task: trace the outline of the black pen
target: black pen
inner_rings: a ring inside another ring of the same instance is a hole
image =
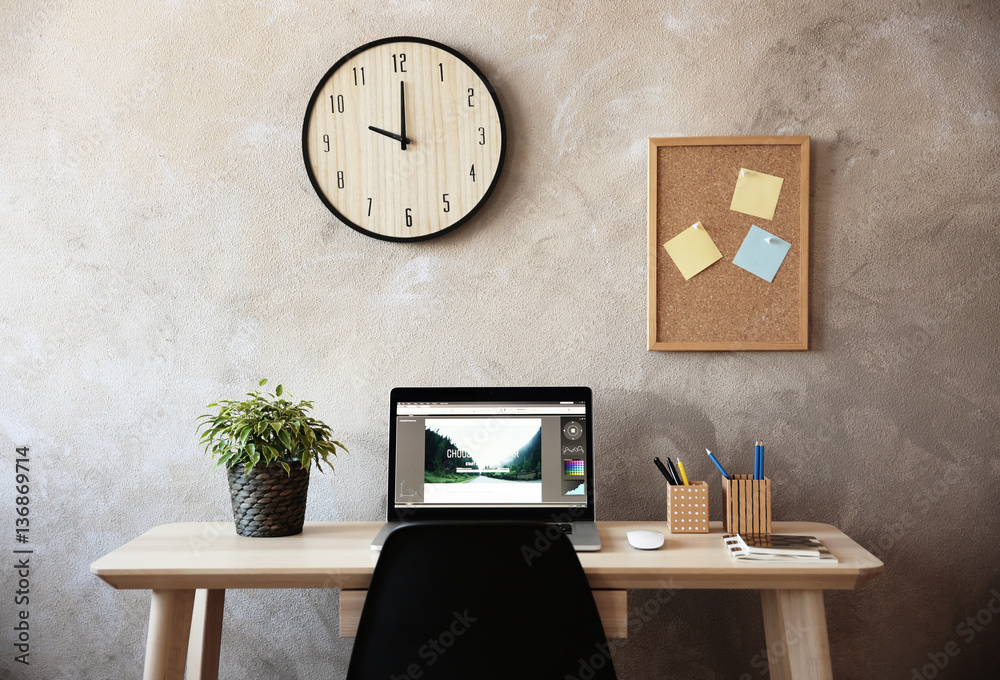
[[[667,468],[663,464],[657,456],[653,458],[655,464],[666,479],[670,485],[676,485],[676,482],[672,478]]]
[[[667,466],[677,485],[682,485],[682,479],[680,474],[669,456],[668,456],[666,460]]]

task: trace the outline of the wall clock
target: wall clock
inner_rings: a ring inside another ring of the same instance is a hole
[[[308,176],[320,199],[339,219],[363,234],[386,240],[408,241],[432,238],[458,227],[476,213],[489,197],[499,177],[505,156],[505,123],[493,86],[473,63],[452,48],[423,38],[393,37],[365,44],[340,59],[322,78],[310,99],[303,126],[303,153]]]

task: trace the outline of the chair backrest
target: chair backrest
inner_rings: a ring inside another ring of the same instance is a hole
[[[379,556],[362,612],[347,675],[348,680],[547,679],[613,680],[616,676],[606,638],[587,578],[569,540],[549,525],[536,523],[468,524],[406,524],[389,535]]]

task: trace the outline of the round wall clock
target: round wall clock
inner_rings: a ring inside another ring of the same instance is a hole
[[[386,240],[403,241],[426,239],[445,233],[467,221],[488,199],[500,175],[505,153],[505,123],[493,86],[473,63],[450,47],[423,38],[397,37],[372,42],[357,48],[336,62],[318,84],[307,107],[303,128],[303,154],[308,175],[321,200],[339,219],[363,234]]]

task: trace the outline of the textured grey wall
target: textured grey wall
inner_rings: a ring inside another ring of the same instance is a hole
[[[997,378],[1000,15],[994,2],[535,2],[283,2],[279,0],[154,3],[45,1],[6,3],[0,13],[0,282],[0,428],[2,452],[0,675],[17,678],[125,678],[139,675],[149,603],[147,593],[113,590],[88,573],[92,560],[160,522],[229,518],[223,475],[210,469],[195,440],[194,417],[214,398],[239,395],[261,375],[280,380],[297,396],[310,398],[351,448],[333,475],[313,479],[310,520],[376,520],[383,510],[386,393],[396,384],[590,384],[598,404],[599,516],[605,519],[664,519],[666,506],[650,457],[682,454],[719,489],[698,451],[709,445],[730,458],[760,435],[767,439],[777,518],[835,522],[887,563],[886,574],[861,591],[826,597],[835,673],[839,678],[986,677],[999,670],[1000,623],[988,609],[1000,583],[997,548],[1000,411]],[[799,353],[650,353],[645,350],[646,140],[650,136],[807,134],[812,136],[811,351]],[[490,76],[505,109],[511,140],[506,168],[494,196],[475,220],[444,238],[417,244],[385,243],[358,235],[332,218],[309,187],[300,152],[300,124],[312,88],[337,57],[369,39],[404,34],[426,36],[462,50]],[[613,653],[623,677],[762,678],[763,630],[755,593],[679,592],[652,619],[653,594],[636,591],[631,600],[638,627]],[[336,639],[336,597],[332,592],[231,592],[224,633],[223,675],[232,678],[323,678],[343,675],[352,644]],[[14,446],[32,447],[32,666],[21,668],[12,651]],[[932,664],[951,641],[958,652],[940,672]]]

